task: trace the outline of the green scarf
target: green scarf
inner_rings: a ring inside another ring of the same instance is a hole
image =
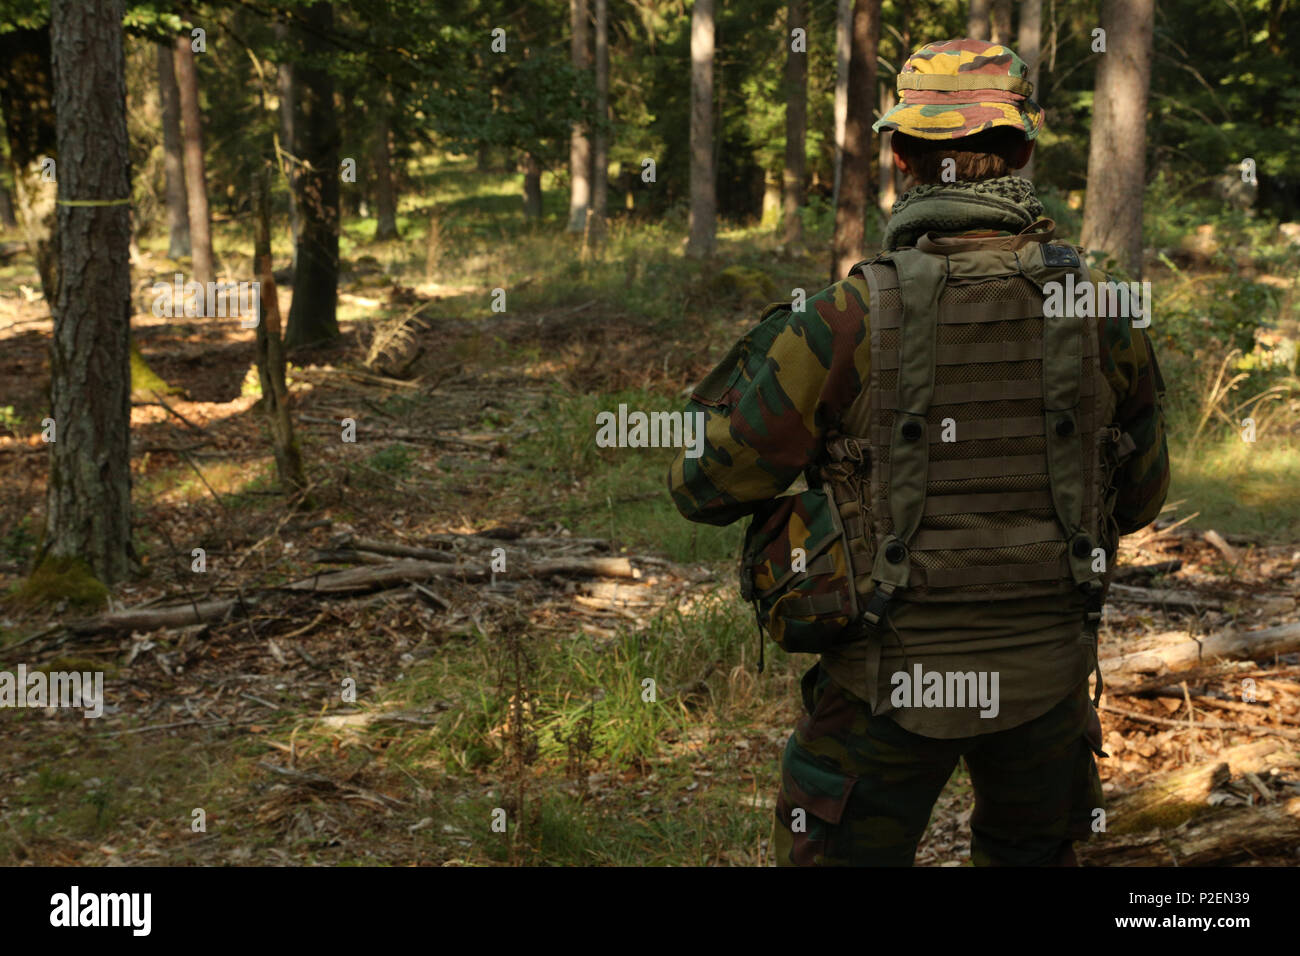
[[[884,249],[891,250],[911,246],[926,232],[950,233],[978,229],[994,229],[1017,233],[1044,215],[1044,207],[1036,197],[1032,183],[1023,177],[1005,176],[978,182],[962,182],[922,185],[908,190],[895,202],[883,239]]]

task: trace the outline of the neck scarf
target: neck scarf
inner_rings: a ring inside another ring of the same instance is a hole
[[[892,250],[913,245],[924,234],[931,231],[947,233],[978,229],[994,229],[1018,233],[1044,214],[1044,207],[1036,197],[1032,183],[1023,177],[1006,176],[977,182],[961,182],[921,185],[908,190],[895,202],[883,239],[885,250]]]

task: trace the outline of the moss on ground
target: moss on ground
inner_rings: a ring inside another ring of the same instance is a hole
[[[79,558],[50,556],[44,560],[27,580],[22,583],[14,593],[12,598],[16,603],[26,606],[38,606],[67,601],[70,606],[85,608],[97,608],[105,605],[109,593],[107,588],[94,574],[85,561]]]
[[[171,385],[162,378],[151,368],[136,344],[132,342],[130,349],[131,385],[132,395],[141,397],[137,400],[146,400],[155,395],[180,395],[185,392],[181,387]]]

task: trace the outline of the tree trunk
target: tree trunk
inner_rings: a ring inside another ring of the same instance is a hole
[[[259,278],[259,320],[257,328],[257,365],[263,403],[271,436],[278,478],[284,490],[300,494],[306,490],[299,447],[295,437],[289,410],[290,401],[285,374],[286,367],[281,332],[281,320],[273,271],[269,203],[269,169],[259,172],[256,187],[256,203],[255,268]]]
[[[1084,247],[1111,255],[1132,278],[1140,278],[1142,270],[1142,228],[1146,119],[1152,51],[1154,0],[1103,0],[1101,23],[1107,38],[1107,52],[1100,56],[1096,75],[1085,210],[1081,240]]]
[[[210,215],[206,185],[201,113],[199,102],[197,69],[189,35],[177,36],[175,47],[175,74],[178,85],[181,117],[183,130],[185,184],[188,192],[188,213],[193,274],[196,281],[202,284],[214,281],[214,258],[211,238]]]
[[[1042,92],[1039,87],[1041,51],[1042,9],[1042,0],[1021,0],[1017,52],[1026,63],[1029,70],[1028,77],[1034,88],[1033,97],[1042,105]],[[1034,175],[1035,156],[1031,154],[1028,162],[1021,171],[1021,176],[1032,180]]]
[[[306,8],[299,43],[311,66],[300,65],[296,72],[297,102],[295,155],[299,156],[298,199],[302,223],[298,239],[292,299],[285,345],[290,349],[330,341],[338,336],[337,297],[340,216],[339,211],[340,176],[339,131],[335,109],[333,80],[327,70],[318,65],[320,55],[329,48],[326,38],[333,30],[333,11],[329,3],[317,2]]]
[[[893,205],[897,197],[895,186],[895,170],[891,142],[892,132],[888,130],[881,130],[878,154],[878,191],[877,204],[881,212],[887,219],[891,214]],[[895,91],[890,85],[880,85],[880,111],[882,116],[895,105]]]
[[[129,365],[131,290],[129,261],[131,184],[128,154],[122,21],[124,0],[106,0],[92,5],[74,0],[52,0],[50,28],[59,164],[60,279],[51,351],[51,413],[56,430],[50,453],[44,558],[84,560],[98,578],[108,584],[123,580],[132,568]]]
[[[804,180],[806,159],[805,140],[807,117],[807,51],[793,51],[790,33],[795,27],[807,30],[805,0],[790,0],[787,10],[787,27],[785,41],[787,45],[785,70],[786,102],[785,124],[786,142],[783,181],[783,244],[788,251],[794,251],[801,245],[803,238],[802,222],[799,211],[805,202]]]
[[[9,228],[15,228],[18,224],[15,214],[12,196],[7,186],[0,184],[0,227]]]
[[[524,158],[524,180],[523,184],[524,198],[524,211],[526,218],[536,220],[542,217],[541,164],[535,154],[528,152]]]
[[[991,23],[992,31],[991,42],[1008,45],[1012,42],[1012,0],[993,0]]]
[[[55,182],[42,176],[46,169],[53,175],[57,172],[54,162],[57,152],[49,26],[0,33],[0,111],[3,115],[8,145],[9,160],[14,179],[15,212],[25,240],[34,257],[48,308],[53,312],[57,303],[58,269],[58,242]]]
[[[567,228],[570,233],[584,233],[591,196],[591,152],[587,123],[579,122],[572,125],[570,145],[570,170],[571,186],[569,219]],[[590,69],[590,59],[588,49],[588,22],[589,12],[587,0],[570,0],[571,26],[571,47],[572,63],[575,70],[584,71]]]
[[[968,11],[967,30],[967,37],[974,39],[986,41],[990,40],[991,34],[991,10],[992,0],[970,0]]]
[[[836,78],[834,98],[834,179],[832,205],[838,207],[842,175],[844,142],[847,117],[853,2],[849,0],[837,0],[836,39]]]
[[[301,226],[300,213],[297,198],[297,169],[295,151],[295,137],[296,85],[294,67],[291,62],[281,62],[277,68],[277,81],[279,128],[279,144],[283,162],[283,172],[289,184],[289,207],[290,235],[293,248],[293,267],[297,262],[297,239]],[[286,46],[292,42],[287,25],[278,21],[274,29],[279,44]]]
[[[168,258],[177,259],[191,255],[188,200],[184,163],[184,151],[182,143],[180,94],[175,74],[175,58],[172,46],[159,43],[157,47],[157,67],[164,142],[165,172],[165,192],[169,229]]]
[[[375,199],[377,222],[375,238],[380,242],[399,238],[396,220],[396,199],[391,162],[389,113],[390,104],[387,92],[383,96],[383,105],[379,112],[373,163],[376,180]]]
[[[609,75],[608,38],[608,0],[595,0],[595,72],[597,129],[594,138],[592,211],[593,215],[592,232],[598,241],[603,238],[608,202],[608,166],[609,134],[606,127],[609,118],[608,97]]]
[[[876,62],[880,28],[880,0],[855,0],[853,20],[847,119],[839,200],[836,209],[831,269],[831,282],[844,278],[854,264],[862,258],[865,216],[869,195],[871,130],[875,92]]]
[[[716,239],[716,188],[713,143],[713,108],[714,0],[695,0],[691,19],[691,44],[690,195],[689,233],[686,254],[693,258],[707,258],[714,254]]]

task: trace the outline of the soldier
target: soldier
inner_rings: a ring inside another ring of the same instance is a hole
[[[1023,61],[1005,45],[962,39],[927,45],[909,58],[897,80],[902,101],[873,127],[892,130],[896,162],[918,183],[895,202],[880,254],[805,302],[774,305],[692,394],[689,409],[707,413],[703,455],[678,455],[668,476],[675,505],[690,520],[723,525],[751,515],[742,562],[742,594],[754,601],[760,624],[788,651],[821,655],[801,681],[805,711],[785,749],[773,834],[780,865],[911,865],[935,801],[961,758],[974,788],[971,858],[977,865],[1076,865],[1073,844],[1101,827],[1102,795],[1094,754],[1102,756],[1100,723],[1088,690],[1100,613],[1119,537],[1151,522],[1162,507],[1169,481],[1160,374],[1142,323],[1089,306],[1106,275],[1081,261],[1082,249],[1059,242],[1030,181],[1010,174],[1027,162],[1043,122]]]

